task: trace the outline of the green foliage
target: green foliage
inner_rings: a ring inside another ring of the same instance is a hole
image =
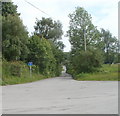
[[[17,13],[17,5],[14,5],[13,2],[2,2],[2,50],[3,50],[2,54],[5,59],[9,61],[21,60],[25,60],[27,56],[28,52],[27,45],[26,47],[28,37],[28,33],[19,16],[21,14]]]
[[[59,76],[61,72],[62,68],[63,57],[63,51],[64,45],[60,40],[63,33],[62,30],[62,24],[58,21],[53,21],[52,19],[48,18],[42,18],[42,20],[38,20],[36,21],[35,32],[33,36],[29,37],[28,38],[28,33],[25,26],[24,25],[17,12],[17,6],[12,3],[3,3],[2,10],[3,10],[2,15],[0,18],[2,20],[2,24],[0,22],[0,25],[2,25],[2,48],[3,52],[2,51],[3,59],[7,60],[3,63],[3,85],[8,84],[14,84],[28,82],[41,79],[48,77],[50,77]],[[32,71],[33,75],[31,79],[29,72],[29,68],[22,62],[31,62],[29,61],[33,62]],[[45,76],[39,77],[39,76],[41,74]]]
[[[27,64],[24,63],[20,61],[11,62],[3,61],[2,66],[3,64],[2,69],[2,83],[0,83],[0,85],[4,85],[15,84],[19,84],[24,83],[31,82],[39,80],[46,78],[45,76],[41,75],[39,73],[35,73],[37,72],[37,70],[36,66],[33,66],[32,69],[33,69],[32,72],[32,76],[30,76],[29,66],[28,68]],[[19,69],[21,70],[18,70]]]
[[[34,35],[35,35],[39,36],[40,40],[42,38],[46,38],[43,40],[49,42],[45,45],[43,44],[41,44],[45,46],[44,47],[48,48],[47,50],[48,54],[48,58],[45,59],[47,59],[46,62],[44,58],[41,58],[41,62],[42,61],[39,66],[40,68],[41,66],[41,71],[44,72],[44,70],[47,70],[45,71],[53,74],[57,76],[59,76],[61,72],[62,68],[63,56],[63,51],[62,51],[64,47],[64,43],[63,45],[62,41],[57,41],[60,40],[63,33],[62,30],[62,24],[58,21],[54,21],[50,18],[42,18],[42,20],[38,20],[37,18],[36,25],[35,27],[34,25],[35,30]],[[47,69],[43,67],[45,67],[50,67]],[[42,46],[40,47],[41,49],[42,51]],[[46,53],[45,55],[41,55],[45,57]],[[38,61],[37,59],[36,61]],[[47,63],[48,61],[48,65]],[[50,45],[47,45],[48,44]],[[40,53],[40,50],[39,51]],[[50,72],[49,71],[50,69]]]
[[[58,76],[61,74],[62,68],[62,64],[64,61],[64,54],[62,50],[58,48],[60,47],[58,47],[59,45],[58,46],[51,41],[50,42],[52,49],[53,54],[56,61],[55,71],[55,75]]]
[[[40,74],[39,69],[40,68],[36,65],[32,65],[32,72],[38,74]]]
[[[67,66],[67,65],[69,62],[70,56],[70,52],[65,52],[63,53],[64,57],[63,64]]]
[[[2,65],[3,65],[2,69],[3,67],[3,79],[6,77],[11,76],[20,77],[24,76],[25,73],[28,72],[28,66],[27,65],[20,61],[11,62],[3,61]],[[28,75],[27,74],[27,76],[28,76]],[[5,77],[4,78],[4,76],[5,76]]]
[[[39,37],[35,35],[36,36],[32,36],[29,40],[29,44],[28,45],[30,52],[28,56],[28,61],[32,61],[33,63],[34,64],[38,66],[39,66],[39,71],[43,74],[47,75],[54,76],[55,66],[56,61],[53,55],[51,46],[49,42],[44,38],[39,38]]]
[[[96,70],[101,66],[102,62],[102,54],[100,50],[96,47],[97,41],[97,40],[99,37],[99,32],[96,28],[92,23],[92,18],[90,14],[88,14],[88,13],[85,9],[81,7],[77,7],[75,11],[71,14],[69,14],[70,22],[70,24],[68,32],[67,32],[70,39],[70,42],[72,46],[72,49],[70,53],[68,61],[69,65],[67,65],[67,72],[72,73],[70,74],[75,75],[84,72],[92,72]]]
[[[117,64],[111,65],[106,65],[106,64],[102,66],[98,72],[88,73],[80,73],[76,75],[74,75],[74,79],[82,81],[118,81],[118,65]]]
[[[84,72],[82,73],[88,72],[92,72],[97,70],[99,66],[100,67],[102,63],[102,60],[100,52],[97,50],[90,50],[88,51],[84,52],[86,51],[81,51],[73,56],[72,55],[71,62],[71,63],[69,67],[71,67],[71,69],[75,69],[71,71],[70,69],[70,71],[74,74],[72,75],[77,74]]]
[[[75,11],[71,14],[69,14],[70,21],[69,25],[70,23],[69,30],[67,32],[68,37],[69,35],[69,40],[72,46],[72,51],[75,52],[77,51],[75,50],[85,50],[85,46],[87,46],[87,47],[95,45],[98,34],[98,32],[96,28],[92,23],[92,18],[90,14],[88,14],[88,13],[85,9],[81,7],[77,7]]]
[[[63,35],[62,28],[62,24],[58,21],[54,21],[50,18],[42,18],[42,20],[36,20],[36,26],[34,26],[35,30],[35,34],[39,35],[41,37],[45,37],[43,38],[49,39],[53,41],[55,41],[59,39],[61,39],[62,33]]]
[[[2,53],[2,16],[0,14],[0,57]]]
[[[2,16],[6,16],[5,17],[8,15],[19,15],[21,14],[17,13],[17,5],[14,5],[13,2],[2,2]]]
[[[107,30],[101,29],[100,36],[98,41],[96,45],[97,47],[103,51],[104,57],[104,63],[109,63],[110,64],[114,62],[114,63],[117,62],[116,60],[119,48],[118,41],[116,37],[113,37],[109,30]]]
[[[1,53],[0,56],[0,86],[2,83],[2,62]]]
[[[101,66],[102,66],[104,60],[104,63],[109,63],[118,62],[117,54],[119,50],[118,49],[118,41],[115,36],[114,38],[112,35],[108,30],[101,29],[101,31],[98,31],[96,27],[92,24],[92,18],[90,14],[83,8],[79,7],[77,7],[75,11],[71,14],[69,14],[70,22],[69,30],[67,32],[68,37],[69,35],[70,40],[69,40],[72,46],[72,49],[70,53],[68,55],[67,53],[66,62],[67,72],[71,74],[75,79],[86,80],[104,80],[104,77],[106,81],[107,80],[117,80],[116,73],[117,72],[111,73],[110,79],[109,76],[108,78],[109,74],[102,75],[102,74],[94,73],[95,72],[99,71]],[[95,79],[95,74],[98,76]],[[114,78],[112,77],[115,76]]]
[[[2,47],[3,51],[2,53],[4,58],[10,61],[17,60],[25,60],[29,51],[28,50],[27,46],[28,38],[28,32],[26,30],[25,26],[23,26],[23,24],[20,18],[17,16],[8,15],[7,17],[2,17],[2,33],[3,31],[2,36]]]

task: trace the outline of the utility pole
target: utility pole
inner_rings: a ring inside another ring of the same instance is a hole
[[[86,31],[84,27],[84,46],[86,52]]]
[[[83,19],[83,29],[84,27],[83,31],[84,41],[84,47],[86,53],[86,28],[85,23],[85,19]]]

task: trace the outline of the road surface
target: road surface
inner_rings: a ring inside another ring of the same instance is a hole
[[[2,91],[3,89],[3,114],[118,114],[118,82],[116,81],[79,81],[73,80],[69,75],[65,75],[67,76],[64,76],[53,78],[43,80],[35,82],[24,84],[13,85],[3,86]]]

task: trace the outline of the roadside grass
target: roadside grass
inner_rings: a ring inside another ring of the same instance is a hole
[[[20,77],[10,76],[6,78],[2,78],[2,85],[7,85],[20,84],[32,82],[40,80],[45,79],[45,76],[36,74],[34,74],[30,77],[31,76],[25,77]]]
[[[2,85],[2,61],[0,57],[0,85]]]
[[[118,81],[118,64],[114,64],[110,65],[108,64],[104,64],[100,69],[99,71],[92,73],[81,73],[75,76],[74,78],[75,80],[84,81]]]
[[[41,74],[38,72],[38,68],[35,66],[33,66],[32,70],[32,74],[30,77],[30,73],[29,68],[25,63],[21,62],[9,62],[5,61],[1,63],[3,65],[0,67],[0,71],[1,69],[2,71],[1,77],[3,78],[0,78],[1,80],[0,85],[7,85],[20,84],[32,82],[44,79],[49,77],[51,76],[46,76]]]

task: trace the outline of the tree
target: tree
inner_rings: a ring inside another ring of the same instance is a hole
[[[55,41],[61,39],[61,37],[63,33],[62,28],[62,23],[61,25],[60,21],[54,21],[50,18],[42,18],[42,20],[38,20],[37,18],[36,22],[36,26],[34,26],[35,30],[35,34],[41,36],[39,37],[43,37],[50,40]]]
[[[0,14],[0,58],[2,54],[2,16]]]
[[[28,40],[28,33],[25,26],[23,25],[22,21],[18,16],[18,15],[9,15],[5,17],[3,15],[2,20],[2,48],[3,52],[2,53],[4,58],[10,61],[13,60],[25,60],[27,56],[28,52],[27,44]]]
[[[92,72],[98,70],[99,66],[100,68],[101,66],[103,62],[102,63],[103,60],[99,50],[95,49],[90,49],[92,50],[86,51],[86,52],[82,50],[83,51],[79,51],[81,52],[76,55],[77,56],[71,57],[71,63],[74,70],[75,75],[76,74],[88,72]]]
[[[27,47],[28,37],[28,33],[25,26],[24,26],[22,21],[19,16],[20,15],[17,11],[17,5],[14,5],[13,2],[2,2],[2,48],[3,52],[2,53],[4,58],[10,61],[13,60],[25,60],[27,57],[27,55],[29,51]]]
[[[114,62],[116,55],[118,52],[118,41],[116,37],[112,36],[112,35],[109,30],[106,30],[102,28],[100,34],[99,42],[98,42],[97,46],[103,51],[104,55],[105,58],[104,63],[110,63]]]
[[[17,8],[18,6],[13,4],[13,2],[2,2],[2,16],[6,16],[5,17],[8,15],[20,15],[20,13],[17,13]]]
[[[63,45],[62,41],[58,41],[62,38],[63,31],[62,30],[62,24],[58,21],[54,21],[50,18],[42,18],[42,20],[38,20],[37,18],[36,25],[35,27],[34,25],[35,30],[34,35],[37,35],[40,39],[43,38],[44,38],[50,43],[51,47],[51,52],[52,52],[54,57],[56,61],[55,68],[54,72],[56,76],[60,75],[62,68],[63,57],[63,53],[64,43]]]
[[[86,52],[87,47],[92,46],[95,44],[96,39],[98,35],[97,29],[96,28],[92,23],[91,18],[92,20],[90,13],[89,15],[85,9],[81,7],[77,7],[75,11],[71,14],[69,14],[70,22],[69,30],[67,32],[68,37],[69,35],[71,46],[72,44],[72,51],[73,49],[75,53],[78,50],[85,50]]]
[[[56,68],[55,72],[56,76],[59,76],[61,74],[63,62],[64,62],[64,54],[62,50],[62,49],[59,48],[60,45],[58,45],[62,43],[59,43],[57,46],[54,42],[50,41],[51,46],[54,57],[56,61]]]
[[[102,57],[98,57],[98,56],[102,56],[101,52],[99,50],[96,46],[97,43],[99,38],[99,32],[96,27],[92,24],[92,18],[90,14],[88,14],[88,13],[85,9],[81,7],[77,7],[75,11],[71,14],[69,14],[70,22],[69,30],[67,32],[68,37],[69,35],[69,40],[72,46],[72,48],[69,59],[69,65],[67,66],[69,71],[67,72],[71,72],[73,74],[78,74],[82,72],[90,72],[94,71],[99,67],[101,66],[102,62]]]
[[[34,65],[35,65],[39,66],[39,70],[41,74],[52,76],[56,76],[55,75],[56,66],[55,68],[56,64],[56,61],[52,52],[52,49],[50,44],[49,41],[44,38],[41,38],[35,35],[33,36],[29,39],[29,43],[28,45],[30,52],[28,56],[28,61],[32,61]]]

